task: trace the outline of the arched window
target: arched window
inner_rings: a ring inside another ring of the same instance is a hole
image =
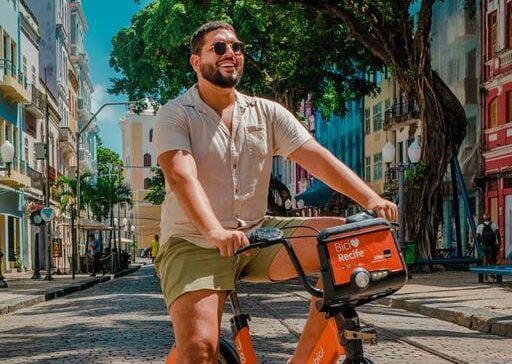
[[[144,181],[144,189],[147,190],[150,188],[151,183],[151,179],[149,178],[145,178]]]
[[[151,155],[149,153],[145,153],[147,154],[144,154],[143,162],[145,167],[151,166],[152,165],[151,162]]]
[[[152,142],[153,136],[153,129],[150,129],[149,134],[149,142]]]

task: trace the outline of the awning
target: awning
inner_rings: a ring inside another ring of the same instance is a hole
[[[304,192],[294,197],[296,201],[303,200],[305,207],[325,207],[328,201],[333,195],[336,192],[330,188],[322,182],[316,179],[314,179],[311,186]]]
[[[80,229],[85,230],[94,230],[101,231],[112,230],[112,227],[100,222],[93,219],[81,218],[79,221]],[[71,222],[69,219],[69,221],[59,224],[59,226],[71,227]],[[75,226],[79,224],[75,221]]]

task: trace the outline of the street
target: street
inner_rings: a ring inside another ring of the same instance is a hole
[[[171,329],[157,280],[150,265],[132,274],[68,296],[20,310],[0,318],[0,356],[2,364],[40,363],[162,363],[172,342]],[[485,334],[450,323],[406,311],[375,304],[370,304],[360,309],[362,321],[377,326],[380,340],[378,346],[366,346],[368,355],[377,363],[512,363],[511,339]],[[284,363],[293,351],[297,335],[303,326],[307,309],[307,293],[294,281],[265,285],[254,285],[244,284],[240,289],[242,306],[252,317],[250,326],[255,346],[261,363]],[[226,314],[223,321],[223,334],[230,338],[229,327],[230,314]]]

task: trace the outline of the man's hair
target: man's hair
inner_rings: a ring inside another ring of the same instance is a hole
[[[94,233],[93,235],[92,233],[87,236],[90,238],[95,238]]]
[[[236,33],[234,27],[226,22],[218,21],[212,21],[202,25],[195,31],[190,40],[190,45],[192,54],[199,54],[201,49],[204,44],[204,37],[210,32],[220,29],[226,29]]]

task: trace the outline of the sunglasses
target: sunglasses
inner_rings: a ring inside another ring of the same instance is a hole
[[[216,55],[220,56],[225,54],[227,50],[228,44],[229,43],[218,41],[220,42],[215,42],[210,48],[214,51]],[[239,55],[243,54],[244,52],[244,44],[240,42],[236,41],[229,44],[234,54]]]

